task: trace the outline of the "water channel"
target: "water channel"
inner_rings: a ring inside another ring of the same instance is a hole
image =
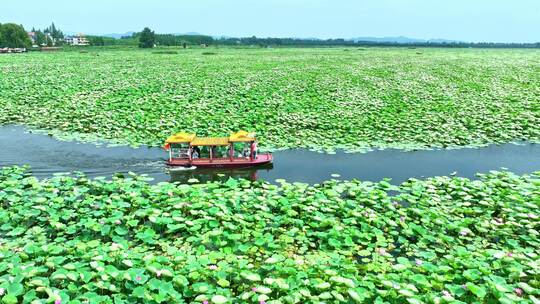
[[[449,150],[434,150],[406,151],[389,149],[364,153],[347,153],[325,154],[300,149],[274,152],[274,165],[253,169],[217,170],[201,169],[169,172],[164,164],[167,154],[162,148],[117,146],[113,147],[72,141],[61,141],[45,134],[32,132],[22,126],[9,125],[0,127],[0,167],[14,165],[30,165],[32,173],[39,178],[45,178],[59,172],[82,171],[90,177],[109,176],[118,172],[124,173],[131,172],[146,174],[156,182],[165,181],[174,181],[185,182],[193,177],[202,182],[210,180],[225,179],[231,176],[252,179],[264,179],[271,182],[281,178],[291,182],[317,183],[333,178],[348,180],[353,179],[379,181],[384,178],[390,178],[395,185],[412,177],[417,178],[455,174],[462,177],[474,178],[476,174],[505,168],[518,174],[528,173],[540,170],[540,144],[525,143],[518,145],[514,144],[494,145],[478,149],[468,148]]]

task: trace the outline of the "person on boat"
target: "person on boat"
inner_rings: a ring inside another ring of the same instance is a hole
[[[246,146],[243,150],[243,157],[247,157],[245,158],[249,157],[250,151]]]
[[[253,152],[253,158],[256,159],[257,157],[257,144],[254,140],[254,143],[253,141],[251,145],[251,149]]]
[[[190,154],[190,150],[188,149],[180,149],[178,153],[178,158],[189,158]]]
[[[196,159],[200,157],[200,150],[196,145],[193,149],[192,156],[192,158]]]

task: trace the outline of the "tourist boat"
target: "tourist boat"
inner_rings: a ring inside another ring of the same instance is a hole
[[[245,131],[240,131],[227,137],[197,137],[196,134],[183,133],[183,132],[172,135],[166,140],[164,148],[169,152],[169,157],[167,163],[170,166],[175,166],[205,168],[243,168],[257,166],[272,163],[273,157],[271,153],[257,153],[257,143],[255,133],[249,133]]]

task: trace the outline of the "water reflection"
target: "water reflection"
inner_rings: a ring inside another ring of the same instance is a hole
[[[191,179],[196,179],[202,183],[214,181],[225,181],[230,178],[241,178],[254,181],[259,179],[262,172],[270,172],[273,168],[273,164],[267,164],[269,165],[259,166],[255,168],[229,169],[211,169],[207,168],[201,169],[185,169],[187,170],[179,169],[169,169],[168,172],[169,173],[171,182],[177,182],[186,183]]]

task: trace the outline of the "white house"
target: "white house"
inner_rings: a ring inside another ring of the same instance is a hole
[[[86,46],[90,45],[89,40],[81,34],[80,34],[76,36],[68,36],[64,38],[65,43],[69,45],[80,46]]]

